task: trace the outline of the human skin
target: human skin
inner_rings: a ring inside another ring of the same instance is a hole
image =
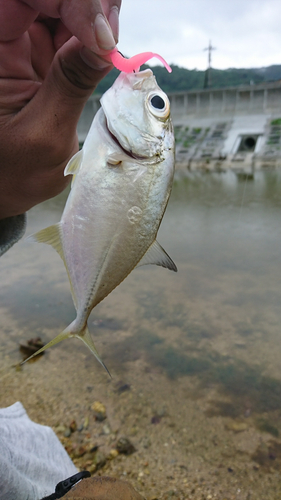
[[[33,206],[56,195],[64,189],[69,181],[69,176],[64,177],[63,170],[68,161],[78,149],[77,124],[85,103],[97,85],[113,66],[103,58],[114,48],[118,38],[118,15],[122,0],[22,0],[0,0],[0,205],[0,219],[24,213]]]

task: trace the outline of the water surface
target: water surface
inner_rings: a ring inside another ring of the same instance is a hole
[[[152,409],[165,407],[175,418],[173,431],[179,442],[173,461],[183,461],[189,456],[188,468],[195,474],[198,459],[206,472],[215,467],[219,470],[237,469],[236,479],[241,482],[241,495],[229,498],[249,498],[250,491],[262,492],[264,499],[279,498],[281,492],[279,472],[281,461],[281,372],[280,365],[281,343],[281,174],[277,171],[256,172],[255,177],[239,176],[233,173],[177,175],[170,202],[159,232],[158,240],[178,266],[178,274],[153,266],[146,266],[136,270],[92,312],[89,325],[99,351],[115,380],[124,380],[135,389],[136,398],[146,398],[146,405]],[[23,374],[15,374],[11,367],[19,361],[18,341],[40,335],[46,342],[64,329],[75,317],[66,274],[59,256],[50,247],[23,240],[1,258],[0,323],[2,382],[1,405],[11,404],[14,397],[20,398],[38,420],[51,425],[53,417],[45,398],[56,398],[47,382],[69,392],[63,404],[56,402],[58,414],[63,415],[66,407],[85,406],[85,389],[99,383],[99,394],[114,406],[114,396],[106,392],[109,382],[106,374],[80,341],[71,339],[55,347],[36,363],[25,366]],[[59,220],[66,196],[62,195],[31,210],[28,219],[28,234]],[[43,417],[24,387],[27,379],[45,406]],[[219,479],[226,492],[236,490],[227,474]],[[259,479],[237,473],[240,465],[242,470],[259,470]],[[147,420],[139,421],[140,434],[146,432]],[[170,433],[169,426],[162,428],[163,436]],[[220,497],[214,481],[210,480],[214,491]],[[276,490],[269,490],[268,477]],[[20,385],[12,382],[14,376]]]

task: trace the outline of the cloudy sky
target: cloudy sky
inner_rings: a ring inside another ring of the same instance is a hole
[[[212,53],[212,67],[220,69],[234,67],[239,68],[268,66],[274,64],[281,64],[281,0],[123,0],[122,8],[120,16],[120,26],[119,49],[129,57],[140,52],[149,51],[160,53],[167,61],[189,69],[205,69],[207,64],[207,52],[203,50],[209,45],[209,39],[216,48]]]

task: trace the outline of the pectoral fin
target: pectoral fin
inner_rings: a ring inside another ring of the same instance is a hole
[[[124,152],[120,150],[116,151],[115,151],[108,154],[107,159],[107,163],[111,166],[115,166],[120,164],[124,161],[126,161],[130,160],[130,157]],[[134,164],[143,166],[142,165],[142,162],[136,158],[134,158]]]
[[[166,268],[175,272],[177,272],[177,268],[175,264],[159,243],[155,240],[149,248],[141,260],[138,264],[137,267],[144,265],[150,264],[154,264]]]
[[[126,155],[120,151],[116,152],[113,152],[107,155],[107,163],[111,166],[117,166],[122,163],[122,161],[126,160],[128,159]]]
[[[80,165],[82,161],[83,154],[82,150],[80,150],[70,159],[64,170],[64,175],[74,175],[79,169]]]
[[[72,157],[65,168],[64,172],[64,176],[71,175],[73,175],[71,186],[72,187],[77,173],[80,167],[82,160],[83,154],[83,150],[80,150]]]
[[[63,248],[62,247],[60,232],[60,223],[53,225],[39,231],[30,237],[39,243],[43,243],[51,245],[58,253],[64,262]]]

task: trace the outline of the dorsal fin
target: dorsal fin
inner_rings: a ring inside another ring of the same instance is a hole
[[[149,264],[153,264],[167,268],[172,271],[177,272],[177,267],[173,261],[159,243],[155,240],[149,248],[136,267]]]

